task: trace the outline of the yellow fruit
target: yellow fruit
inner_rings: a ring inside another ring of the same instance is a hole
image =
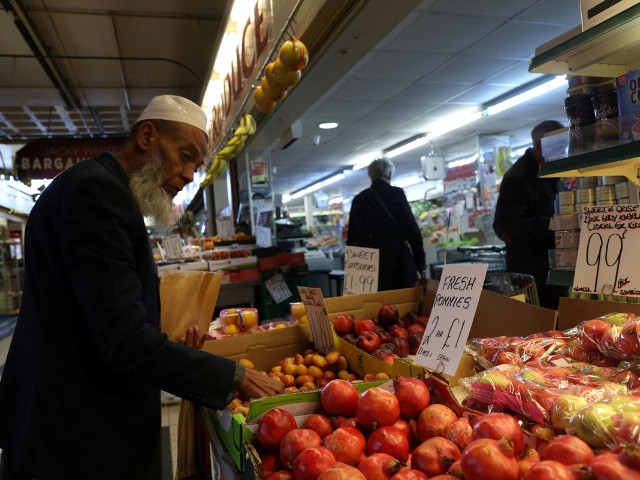
[[[277,103],[267,98],[260,86],[258,86],[255,90],[253,95],[254,103],[258,109],[263,113],[269,113],[275,106]]]
[[[290,375],[296,376],[298,371],[297,365],[296,365],[292,363],[289,363],[284,365],[282,370],[285,374]]]
[[[305,45],[298,39],[292,36],[289,40],[285,41],[279,52],[279,61],[286,67],[292,70],[299,70],[305,67],[309,61],[308,51]]]
[[[338,350],[334,350],[330,352],[325,356],[328,365],[332,365],[335,364],[341,355],[341,354]]]
[[[307,315],[302,315],[304,316],[300,317],[299,322],[301,324],[307,324],[309,323]]]
[[[284,375],[281,379],[282,383],[286,386],[284,387],[291,387],[295,385],[295,377],[292,375]]]
[[[274,82],[285,90],[297,84],[301,78],[301,72],[298,70],[292,70],[285,67],[278,59],[273,63],[273,67],[268,78],[270,85]]]
[[[337,374],[338,378],[345,380],[347,380],[349,375],[349,372],[346,370],[339,370]]]
[[[255,367],[254,363],[250,360],[245,358],[241,358],[243,359],[238,360],[238,364],[239,363],[245,367],[245,368],[254,369]]]
[[[346,358],[342,355],[341,354],[335,364],[337,369],[340,370],[346,370],[348,367],[348,362]]]
[[[302,363],[297,365],[297,373],[299,376],[303,376],[307,374],[308,368],[305,364]]]
[[[301,375],[297,377],[296,378],[296,383],[298,386],[302,385],[306,382],[314,382],[314,381],[313,377],[307,374],[303,375]]]
[[[234,324],[230,324],[232,325],[227,325],[224,327],[223,328],[224,333],[231,335],[234,335],[240,333],[240,329]]]
[[[322,370],[324,370],[327,368],[328,364],[327,360],[322,355],[318,354],[314,354],[313,356],[312,354],[311,362],[313,366],[316,366]]]
[[[375,375],[375,379],[378,380],[387,380],[390,378],[388,374],[384,372],[380,372]]]
[[[254,327],[258,324],[258,315],[255,311],[248,309],[240,311],[242,312],[238,317],[238,321],[240,325],[244,330],[248,330]]]
[[[315,365],[310,365],[312,366],[308,367],[307,373],[313,377],[315,379],[321,378],[323,374],[323,370]]]
[[[261,83],[262,92],[263,92],[266,98],[275,102],[279,101],[283,99],[285,95],[285,91],[277,86],[272,86],[268,81],[266,76],[262,78]]]
[[[306,308],[303,302],[294,302],[290,304],[290,314],[292,318],[296,319],[300,319],[304,316],[306,316]]]

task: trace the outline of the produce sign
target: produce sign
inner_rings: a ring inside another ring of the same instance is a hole
[[[379,259],[379,250],[374,248],[347,246],[345,248],[345,271],[343,293],[345,295],[352,295],[377,292],[378,285]]]
[[[636,254],[634,247],[640,240],[640,204],[625,204],[623,205],[604,205],[584,207],[582,211],[582,221],[573,288],[574,293],[603,293],[607,295],[640,296],[640,268],[635,260]]]
[[[455,375],[461,357],[467,340],[482,289],[488,266],[487,264],[456,264],[445,265],[434,301],[430,316],[430,320],[415,358],[415,362],[438,372],[443,372],[450,375]]]
[[[305,306],[309,324],[316,347],[320,352],[329,352],[335,348],[333,335],[332,324],[328,316],[321,289],[308,287],[298,287],[300,297]]]

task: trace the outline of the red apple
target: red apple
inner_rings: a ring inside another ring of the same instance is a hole
[[[370,319],[365,319],[355,322],[355,334],[358,335],[366,331],[375,331],[376,329],[376,325],[374,321]]]
[[[395,306],[386,304],[381,306],[378,312],[377,319],[378,323],[386,327],[398,322],[399,318],[399,314],[397,309]]]
[[[356,342],[356,346],[361,349],[369,353],[371,353],[380,347],[382,342],[378,334],[372,331],[365,331],[358,336]]]
[[[341,315],[336,315],[333,320],[333,324],[336,332],[340,335],[351,333],[355,331],[355,321],[353,316],[349,314],[343,314]]]

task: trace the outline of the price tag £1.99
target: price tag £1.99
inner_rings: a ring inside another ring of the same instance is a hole
[[[436,371],[451,375],[456,373],[470,330],[483,286],[488,264],[451,264],[444,267],[427,325],[419,348],[415,358],[415,362]]]
[[[344,278],[343,295],[352,295],[377,292],[378,288],[379,254],[378,249],[362,247],[346,246],[345,251]]]

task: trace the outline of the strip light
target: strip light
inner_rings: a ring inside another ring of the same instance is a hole
[[[334,174],[327,178],[302,189],[295,192],[289,195],[287,200],[285,202],[285,196],[283,195],[282,203],[286,203],[288,201],[296,199],[320,189],[324,187],[334,183],[346,177],[345,172],[340,172],[342,173]]]
[[[427,135],[421,135],[417,137],[412,139],[411,139],[405,143],[398,146],[397,147],[393,147],[389,150],[384,152],[385,157],[390,159],[414,149],[426,144],[428,141]]]
[[[452,117],[448,117],[438,122],[438,124],[444,124],[443,127],[430,131],[425,137],[427,142],[439,137],[479,119],[483,116],[481,111],[471,111],[469,112],[461,112]]]
[[[539,85],[519,94],[493,105],[488,106],[484,111],[487,116],[491,116],[523,103],[562,86],[567,87],[566,75],[558,75],[554,79]]]

